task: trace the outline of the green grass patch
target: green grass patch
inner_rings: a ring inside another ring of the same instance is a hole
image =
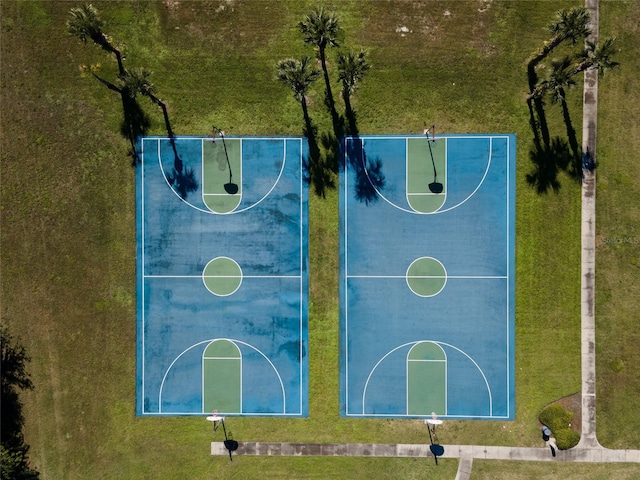
[[[13,1],[1,3],[2,107],[0,221],[2,320],[27,347],[35,390],[24,395],[26,430],[33,465],[47,478],[201,478],[206,476],[294,478],[452,478],[458,462],[443,460],[437,469],[423,459],[391,459],[210,458],[211,427],[201,418],[135,418],[135,183],[126,141],[119,132],[123,109],[119,97],[90,77],[82,78],[78,66],[100,64],[99,73],[112,82],[117,70],[114,59],[92,44],[84,45],[64,33],[68,9],[77,4],[64,1]],[[551,401],[580,390],[580,186],[561,170],[559,192],[539,195],[524,179],[533,167],[529,157],[532,140],[526,103],[526,59],[548,36],[544,28],[559,7],[576,2],[493,2],[481,13],[477,1],[420,4],[420,2],[331,2],[345,22],[345,47],[367,48],[373,66],[353,100],[361,133],[420,133],[427,122],[449,133],[507,132],[517,134],[516,303],[516,420],[512,422],[450,421],[438,431],[442,443],[540,446],[537,413]],[[208,134],[212,123],[223,125],[229,134],[302,134],[303,120],[301,108],[274,76],[278,59],[315,53],[304,45],[294,26],[315,3],[293,1],[95,2],[106,23],[105,30],[126,53],[125,65],[150,68],[160,98],[166,101],[175,134]],[[601,83],[598,148],[598,266],[597,289],[598,433],[605,446],[638,448],[639,335],[636,327],[638,255],[632,243],[608,239],[638,237],[640,191],[629,179],[639,178],[638,155],[640,117],[630,98],[638,91],[638,31],[632,22],[639,14],[637,3],[601,1],[601,31],[619,35],[621,68]],[[422,421],[339,418],[338,191],[328,188],[325,198],[310,197],[310,331],[310,417],[306,419],[233,418],[228,425],[237,440],[311,442],[427,442]],[[309,112],[321,135],[331,132],[331,121],[323,102],[323,85],[319,81],[310,92]],[[504,472],[543,472],[537,466],[473,463],[480,478]],[[161,112],[143,97],[138,100],[152,120],[149,133],[164,134]],[[547,105],[551,135],[566,136],[560,107]],[[569,107],[577,131],[581,123],[580,89],[570,92]],[[337,107],[343,112],[333,71]],[[329,51],[329,69],[333,69],[334,51]]]
[[[637,413],[640,408],[640,377],[636,374],[640,369],[640,357],[637,346],[640,342],[640,332],[637,327],[640,285],[636,280],[640,274],[640,209],[640,190],[636,181],[628,182],[640,176],[640,165],[636,162],[629,162],[629,155],[637,156],[640,139],[640,112],[629,99],[632,91],[638,87],[637,77],[631,73],[640,69],[640,60],[631,46],[640,42],[640,32],[632,19],[640,14],[640,5],[636,2],[603,1],[600,7],[601,30],[617,36],[619,44],[619,70],[599,80],[599,92],[597,196],[596,316],[597,432],[600,443],[609,448],[640,448],[640,419]]]
[[[603,464],[581,463],[541,462],[504,461],[484,460],[474,460],[471,479],[476,480],[488,479],[499,480],[528,480],[533,478],[541,480],[554,480],[560,478],[567,480],[582,480],[587,478],[591,480],[608,480],[612,478],[624,480],[631,480],[636,478],[638,474],[638,466],[634,464],[619,464],[611,463]]]

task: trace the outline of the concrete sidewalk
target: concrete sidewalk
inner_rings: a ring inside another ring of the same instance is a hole
[[[640,450],[613,450],[602,448],[577,448],[557,451],[557,456],[553,458],[548,448],[465,445],[443,445],[444,453],[441,458],[483,459],[504,460],[601,463],[605,462],[628,463],[640,463]],[[332,443],[328,444],[308,443],[252,442],[239,442],[239,448],[232,455],[261,456],[339,456],[362,457],[415,457],[434,458],[427,444],[370,444],[352,443],[346,444]],[[222,442],[211,442],[211,456],[228,456],[229,452],[225,448]]]
[[[580,442],[576,448],[601,448],[596,436],[596,408],[595,305],[596,207],[596,180],[595,169],[583,168],[581,199],[581,355],[582,381],[582,430]],[[591,69],[584,72],[582,151],[590,153],[593,161],[597,163],[596,154],[597,107],[598,89],[598,69]],[[589,40],[597,42],[599,37],[598,31],[599,17],[599,0],[586,0],[585,5],[591,16],[591,33]]]

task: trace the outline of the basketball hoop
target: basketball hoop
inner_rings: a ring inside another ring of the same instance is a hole
[[[435,125],[433,125],[427,129],[425,129],[424,133],[427,138],[427,143],[430,157],[432,163],[434,176],[433,177],[433,182],[429,183],[428,186],[430,191],[435,194],[440,194],[443,192],[444,186],[441,182],[438,182],[437,176],[437,172],[434,158],[433,154],[432,145],[436,143],[435,136]],[[429,138],[429,133],[431,133],[431,138]]]
[[[233,195],[237,194],[239,189],[238,185],[233,182],[231,167],[226,144],[225,139],[225,131],[214,125],[212,127],[212,142],[215,143],[215,138],[217,134],[219,135],[222,140],[225,155],[226,163],[228,167],[229,171],[229,182],[224,184],[224,189],[228,194]],[[223,163],[220,170],[224,169]]]
[[[221,424],[224,434],[224,444],[225,448],[229,451],[229,457],[232,462],[232,452],[238,449],[239,445],[237,441],[233,440],[231,436],[231,431],[228,436],[224,421],[224,417],[218,415],[218,411],[214,410],[212,415],[206,417],[206,421],[211,421],[213,425],[213,433],[215,433]]]
[[[432,412],[431,418],[427,418],[424,422],[427,427],[429,435],[430,443],[430,450],[434,457],[436,465],[438,464],[438,456],[442,456],[444,452],[444,448],[440,445],[436,433],[436,426],[440,425],[444,422],[438,419],[436,412]]]
[[[436,142],[435,133],[435,126],[434,124],[429,127],[430,128],[425,128],[423,132],[429,142],[434,143]]]
[[[213,428],[213,433],[214,433],[218,430],[219,426],[224,424],[224,417],[218,415],[218,411],[214,410],[213,414],[210,416],[206,417],[206,420],[212,422]]]
[[[433,426],[433,427],[435,431],[435,426],[440,425],[444,422],[443,421],[438,419],[437,413],[433,412],[432,412],[431,416],[432,417],[425,420],[425,424]]]

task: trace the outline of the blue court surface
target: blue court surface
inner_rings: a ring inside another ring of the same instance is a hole
[[[173,144],[167,137],[142,137],[138,143],[141,161],[137,171],[137,415],[204,415],[217,410],[221,415],[308,416],[307,313],[308,303],[307,236],[307,186],[303,178],[303,161],[308,155],[307,140],[300,138],[245,137],[233,138],[176,137]]]
[[[347,417],[427,418],[434,412],[443,419],[514,419],[514,345],[515,135],[442,135],[433,141],[417,136],[366,136],[345,138],[343,146],[345,161],[340,181],[341,259],[340,288],[341,320],[341,415]]]

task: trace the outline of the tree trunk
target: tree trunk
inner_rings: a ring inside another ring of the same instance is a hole
[[[102,48],[107,51],[115,55],[118,63],[119,73],[122,76],[126,73],[123,65],[121,52],[112,45],[108,40],[106,36],[103,32],[99,32],[101,33],[92,37],[92,40]]]
[[[121,52],[117,49],[112,47],[112,51],[116,57],[118,63],[119,71],[120,75],[123,76],[126,72],[123,65],[122,57]]]
[[[549,43],[544,46],[529,63],[534,66],[547,57],[551,51],[559,45],[564,39],[564,37],[559,35],[555,35],[549,42]]]
[[[171,140],[174,136],[171,126],[167,110],[165,103],[153,94],[147,93],[147,96],[157,105],[162,109],[165,125],[169,137]]]
[[[356,115],[352,108],[350,100],[350,94],[348,88],[343,88],[343,98],[345,105],[345,112],[347,119],[349,128],[348,130],[348,134],[354,136],[358,136],[358,131],[356,119]]]
[[[307,103],[304,95],[303,94],[301,101],[301,102],[303,113],[305,124],[307,131],[307,137],[308,137],[313,134],[312,133],[311,128],[312,128],[311,123],[310,116],[309,118]]]

